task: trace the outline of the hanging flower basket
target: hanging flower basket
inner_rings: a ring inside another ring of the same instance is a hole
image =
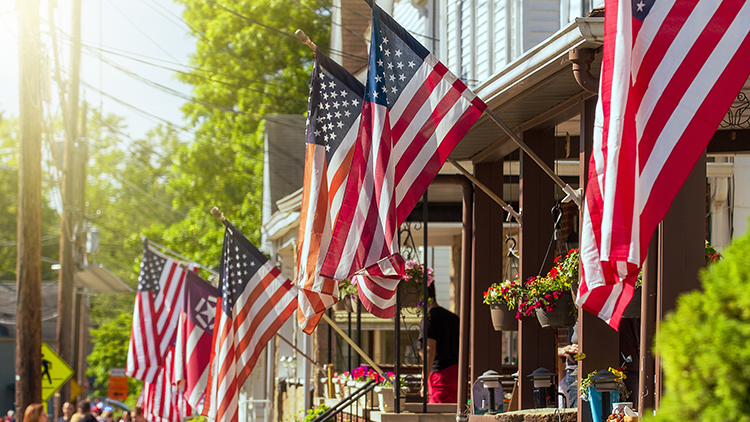
[[[490,304],[491,317],[495,331],[518,331],[518,321],[516,318],[516,311],[510,310],[505,302],[494,302]]]
[[[574,326],[577,318],[577,310],[574,302],[571,296],[565,295],[558,299],[554,306],[536,308],[536,316],[542,328],[569,328]]]

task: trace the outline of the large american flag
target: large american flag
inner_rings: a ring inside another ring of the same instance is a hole
[[[392,254],[397,243],[397,230],[417,203],[455,146],[486,107],[464,84],[407,32],[377,6],[373,5],[373,12],[369,68],[361,121],[344,198],[321,274],[339,280],[344,279]],[[392,316],[394,309],[390,304],[384,303],[388,312],[367,308],[372,314],[385,317]],[[390,303],[395,302],[395,292],[384,288],[380,299]]]
[[[697,0],[650,0],[626,1],[606,0],[604,47],[599,100],[596,114],[594,144],[586,193],[581,249],[583,277],[579,290],[578,305],[597,315],[614,328],[618,328],[623,310],[632,297],[638,272],[647,252],[647,247],[653,233],[707,145],[730,105],[750,73],[750,5],[744,1]]]
[[[162,254],[149,245],[146,240],[141,264],[127,360],[126,373],[130,377],[153,383],[164,362],[163,358],[174,343],[176,328],[182,304],[183,283],[186,272],[185,265]]]
[[[297,307],[297,291],[292,281],[281,273],[275,266],[230,223],[225,221],[226,227],[220,267],[220,296],[218,301],[205,403],[203,409],[203,414],[219,422],[236,422],[238,418],[238,394],[241,387],[250,374],[262,350]]]
[[[298,296],[298,322],[305,333],[312,333],[319,321],[323,312],[338,301],[337,281],[318,275],[331,239],[332,228],[342,201],[355,141],[359,125],[365,86],[353,77],[349,72],[316,48],[316,58],[309,97],[304,183],[299,232],[298,260],[296,282],[300,288]]]
[[[215,319],[218,290],[195,273],[189,272],[186,277],[184,287],[183,309],[181,313],[177,331],[175,347],[175,362],[173,382],[184,392],[184,396],[190,406],[197,408],[206,390],[214,324]]]

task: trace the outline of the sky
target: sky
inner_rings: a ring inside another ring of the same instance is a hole
[[[195,50],[195,38],[189,35],[187,26],[182,19],[183,6],[171,0],[82,0],[82,40],[83,46],[81,60],[81,99],[85,99],[92,107],[102,107],[105,114],[113,113],[124,118],[127,126],[124,132],[133,138],[141,138],[151,129],[166,121],[181,126],[186,125],[180,108],[186,100],[143,82],[101,60],[98,55],[144,78],[187,95],[191,93],[191,86],[177,81],[173,71],[135,61],[124,55],[161,66],[186,71],[190,56]],[[0,110],[7,116],[18,116],[19,108],[18,16],[15,10],[17,0],[0,0]],[[54,14],[55,24],[65,35],[58,37],[61,65],[66,72],[70,66],[70,52],[67,38],[71,32],[71,0],[58,0]],[[49,12],[47,0],[43,0],[40,9],[43,31],[48,31]],[[50,38],[45,36],[46,54],[53,60]],[[57,86],[53,84],[53,109],[58,111]],[[181,133],[180,139],[190,140],[189,133]]]

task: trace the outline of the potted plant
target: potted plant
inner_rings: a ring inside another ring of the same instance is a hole
[[[605,378],[608,383],[613,381],[614,385],[610,394],[610,403],[608,404],[610,409],[612,404],[628,398],[630,394],[625,385],[624,380],[627,376],[624,371],[624,365],[617,368],[609,367],[607,371],[594,371],[590,373],[584,378],[582,378],[579,388],[580,394],[583,400],[588,401],[590,406],[592,415],[594,420],[603,420],[602,403],[602,389],[609,390],[609,388],[597,388],[597,379],[602,379],[601,372],[610,376]]]
[[[423,294],[423,284],[424,266],[413,260],[405,261],[405,274],[402,280],[404,299],[402,305],[404,307],[411,307],[422,308]],[[433,269],[427,266],[427,282],[429,286],[434,282]]]
[[[525,294],[525,289],[522,283],[517,278],[511,282],[507,280],[503,283],[491,285],[486,292],[484,292],[483,302],[490,306],[492,320],[495,330],[500,331],[514,331],[518,330],[518,320],[524,315],[515,310]]]
[[[547,328],[564,328],[574,326],[577,319],[577,308],[570,293],[573,285],[578,279],[579,255],[578,249],[571,249],[565,257],[559,256],[555,259],[555,264],[545,277],[539,276],[528,279],[525,287],[528,294],[519,302],[519,311],[524,315],[529,317],[534,311],[542,327]]]
[[[388,372],[386,377],[380,377],[380,383],[375,387],[375,391],[378,395],[379,401],[379,407],[382,413],[394,412],[394,401],[395,395],[392,382],[396,375],[392,372]],[[405,403],[405,396],[408,391],[406,387],[405,381],[402,377],[399,381],[399,383],[401,390],[401,394],[400,398],[401,408],[403,410]]]
[[[350,312],[356,312],[358,304],[357,298],[358,292],[356,284],[349,279],[339,281],[338,286],[339,299],[335,306],[335,309]]]
[[[354,384],[354,389],[350,391],[350,394],[365,386],[369,380],[374,380],[380,383],[381,376],[373,369],[366,366],[361,366],[352,370],[351,374]],[[366,408],[374,407],[378,405],[378,399],[377,395],[368,392],[359,398],[358,401],[361,407]]]

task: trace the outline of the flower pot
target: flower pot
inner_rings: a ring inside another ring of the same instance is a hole
[[[575,307],[572,297],[563,294],[556,302],[556,307],[554,311],[547,311],[541,308],[536,309],[536,315],[540,325],[544,328],[567,328],[572,327],[576,324]]]
[[[345,298],[340,298],[336,303],[334,306],[334,310],[337,311],[345,311],[347,310],[346,306],[346,302]]]
[[[637,288],[634,292],[633,298],[631,300],[624,310],[622,318],[639,318],[641,315],[641,288]]]
[[[495,302],[490,305],[491,316],[494,328],[497,331],[518,331],[518,321],[515,317],[516,312],[508,309],[508,305],[503,302]]]
[[[593,388],[589,386],[588,393],[588,401],[590,406],[592,418],[593,421],[601,421],[605,420],[609,416],[603,414],[602,405],[602,393],[598,392]],[[610,402],[609,405],[610,413],[612,408],[613,403],[619,402],[619,391],[614,391],[609,393]]]
[[[392,387],[388,387],[376,386],[375,391],[379,397],[379,407],[381,412],[386,413],[395,412],[394,403],[394,391]],[[405,388],[401,388],[400,407],[403,412],[406,400],[405,396],[408,391],[409,390]]]
[[[342,391],[341,383],[339,383],[337,378],[335,378],[334,381],[335,397],[342,398],[343,398]]]

